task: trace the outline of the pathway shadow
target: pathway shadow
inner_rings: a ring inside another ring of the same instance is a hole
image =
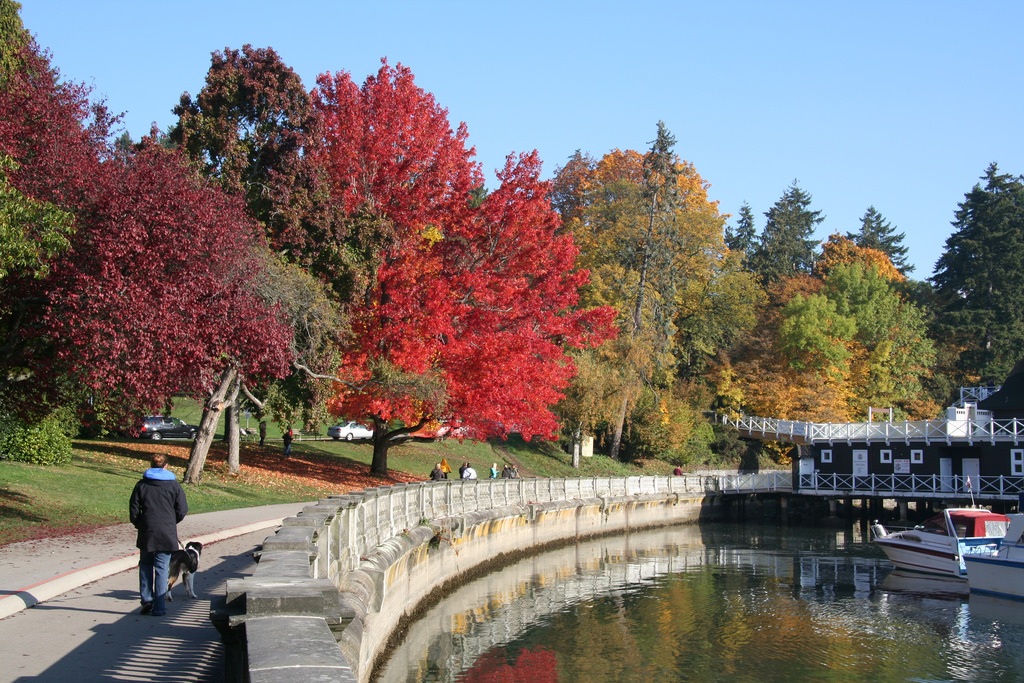
[[[90,636],[36,676],[0,677],[18,683],[30,681],[130,681],[223,683],[224,656],[219,634],[209,618],[211,600],[224,594],[226,580],[250,576],[256,564],[252,557],[266,531],[244,537],[251,546],[226,543],[223,549],[232,555],[217,554],[219,543],[204,550],[203,558],[209,567],[197,573],[195,583],[198,599],[187,599],[182,592],[168,607],[167,616],[140,615],[137,592],[126,587],[137,581],[135,571],[131,570],[82,588],[78,592],[34,607],[23,616],[45,619],[44,633],[38,638],[59,649],[63,630],[89,628]],[[111,621],[110,614],[121,615]]]

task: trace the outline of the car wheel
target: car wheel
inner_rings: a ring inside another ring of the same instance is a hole
[[[346,435],[346,440],[348,441],[352,441],[353,439],[353,435],[351,432]]]
[[[150,438],[154,441],[160,441],[162,438],[162,434],[159,432],[153,432]]]

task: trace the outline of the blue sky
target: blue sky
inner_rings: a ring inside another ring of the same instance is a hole
[[[646,150],[661,119],[677,138],[676,153],[696,166],[723,212],[735,216],[743,202],[749,203],[761,229],[765,213],[795,179],[826,218],[815,237],[856,230],[870,204],[903,233],[918,280],[930,276],[950,234],[954,211],[991,162],[1012,175],[1024,174],[1024,39],[1024,3],[990,0],[984,2],[910,1],[603,1],[395,0],[378,2],[183,0],[171,4],[122,0],[23,0],[22,19],[67,80],[85,83],[116,112],[124,112],[125,129],[137,139],[154,123],[164,130],[176,120],[170,112],[184,90],[194,95],[202,88],[212,51],[243,46],[273,47],[310,88],[323,71],[348,71],[358,83],[378,70],[381,58],[410,67],[419,85],[447,109],[454,125],[463,120],[489,179],[509,153],[538,149],[548,177],[577,150],[599,157],[615,148]]]

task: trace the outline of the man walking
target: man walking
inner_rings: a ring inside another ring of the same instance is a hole
[[[130,498],[129,509],[130,520],[137,530],[137,546],[140,551],[139,570],[141,613],[161,616],[165,614],[165,603],[168,587],[169,566],[171,554],[178,549],[177,524],[185,518],[188,510],[185,493],[173,473],[167,469],[167,455],[157,453],[151,457],[151,466],[135,486]]]

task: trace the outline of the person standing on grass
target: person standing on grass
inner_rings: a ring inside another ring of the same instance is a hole
[[[286,458],[291,455],[291,448],[294,435],[293,431],[290,427],[283,435],[283,456]]]
[[[165,614],[165,602],[168,589],[169,567],[171,554],[179,548],[177,526],[185,517],[188,511],[186,496],[174,473],[167,469],[167,456],[159,453],[152,455],[150,468],[145,471],[141,480],[135,486],[129,500],[129,520],[137,530],[136,546],[140,549],[139,570],[141,613],[161,616]]]

